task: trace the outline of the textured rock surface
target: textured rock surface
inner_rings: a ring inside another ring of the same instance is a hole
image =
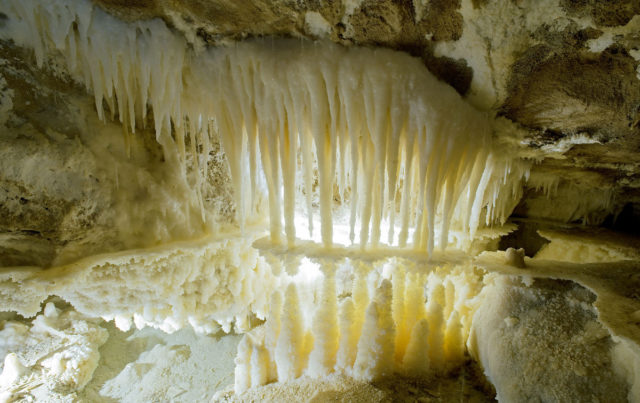
[[[609,349],[613,343],[608,333],[596,319],[596,315],[591,309],[589,292],[570,282],[565,283],[541,280],[536,280],[532,287],[518,286],[504,277],[498,277],[486,290],[492,297],[476,312],[474,320],[476,340],[471,342],[484,364],[490,379],[496,387],[498,401],[543,401],[558,400],[562,401],[599,399],[614,402],[626,402],[626,385],[614,373]]]

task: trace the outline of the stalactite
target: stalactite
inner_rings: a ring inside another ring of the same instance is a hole
[[[126,131],[133,133],[143,124],[148,106],[153,110],[156,137],[168,154],[185,155],[185,135],[190,138],[191,152],[199,154],[200,187],[205,185],[210,136],[218,136],[227,158],[235,200],[236,219],[241,229],[255,211],[260,174],[266,179],[272,241],[292,244],[301,233],[294,223],[299,207],[305,204],[309,231],[314,232],[313,216],[319,214],[321,239],[326,246],[333,245],[336,203],[350,207],[350,240],[371,248],[385,241],[395,244],[396,210],[400,211],[398,246],[405,247],[413,230],[413,247],[428,253],[448,247],[452,227],[470,240],[479,226],[503,221],[512,207],[510,200],[518,197],[520,178],[526,175],[526,167],[496,155],[491,145],[491,126],[488,118],[464,102],[454,90],[432,76],[419,60],[398,52],[380,49],[345,48],[324,42],[302,47],[296,41],[278,40],[265,47],[261,40],[201,51],[190,50],[185,41],[157,20],[126,24],[87,3],[69,5],[70,0],[60,0],[44,3],[35,0],[7,1],[0,8],[9,17],[0,35],[34,49],[39,66],[52,52],[59,52],[71,73],[93,92],[97,113],[104,120],[103,103],[121,121]]]

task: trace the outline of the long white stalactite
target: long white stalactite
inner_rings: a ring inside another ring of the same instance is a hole
[[[212,136],[217,135],[226,154],[235,195],[237,220],[241,227],[256,211],[263,174],[268,194],[271,237],[276,242],[293,243],[301,229],[295,225],[296,210],[305,205],[309,232],[313,233],[314,214],[319,215],[322,242],[329,247],[334,241],[335,208],[348,209],[349,239],[363,247],[386,242],[432,252],[437,246],[444,250],[451,239],[450,230],[455,227],[459,237],[470,239],[480,225],[503,220],[509,212],[503,199],[511,199],[522,173],[511,167],[512,163],[492,150],[490,119],[467,104],[454,90],[431,75],[417,58],[385,49],[344,48],[334,44],[303,42],[293,40],[257,41],[195,52],[180,35],[174,34],[159,20],[126,23],[114,18],[84,1],[62,0],[50,1],[4,1],[0,9],[8,18],[0,36],[34,49],[38,65],[43,65],[50,55],[60,55],[70,73],[92,90],[99,116],[104,119],[104,106],[121,121],[127,134],[145,125],[148,111],[152,111],[156,137],[169,157],[185,160],[189,151],[199,163],[197,187],[206,180],[206,167]]]

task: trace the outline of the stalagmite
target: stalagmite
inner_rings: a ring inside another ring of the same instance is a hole
[[[428,321],[424,318],[416,322],[412,329],[410,339],[403,357],[402,363],[404,372],[407,374],[414,376],[423,376],[428,373],[430,368],[429,357],[429,346],[428,342],[429,338],[429,328]]]
[[[268,382],[269,370],[269,357],[267,352],[264,348],[260,347],[254,347],[251,354],[250,361],[250,373],[251,387],[261,386]]]
[[[235,382],[234,389],[237,393],[241,393],[246,390],[251,386],[251,378],[250,363],[252,350],[248,336],[244,336],[238,345],[238,349],[235,361]]]
[[[444,283],[444,294],[443,317],[449,318],[451,314],[454,309],[455,299],[455,287],[453,283],[450,279],[446,279]]]
[[[305,345],[304,334],[301,321],[302,319],[299,304],[298,295],[295,284],[292,283],[287,287],[285,295],[280,333],[278,339],[275,351],[275,361],[277,368],[278,381],[283,381],[295,379],[301,375],[303,368],[303,363],[307,357],[304,354]]]
[[[366,310],[363,331],[359,340],[357,348],[357,354],[352,373],[354,377],[361,379],[375,379],[379,374],[380,370],[377,359],[382,348],[381,344],[376,340],[376,336],[380,331],[377,325],[379,320],[381,308],[378,306],[377,302],[373,301],[369,305]]]
[[[353,371],[354,377],[367,380],[373,380],[392,373],[395,335],[395,325],[393,321],[391,312],[392,286],[388,280],[384,280],[376,291],[376,296],[367,309],[361,337],[358,343],[358,349]]]
[[[392,277],[393,292],[392,305],[392,309],[393,319],[396,325],[395,356],[395,361],[400,362],[404,354],[404,349],[408,341],[408,338],[406,334],[408,332],[405,326],[405,281],[408,276],[405,274],[405,270],[400,267],[396,267]]]
[[[339,322],[340,328],[340,333],[339,346],[336,359],[336,370],[343,371],[353,366],[356,356],[358,339],[359,335],[356,331],[355,327],[354,307],[353,300],[350,298],[342,302],[340,309],[340,318]]]
[[[444,364],[444,356],[443,352],[444,346],[444,331],[443,314],[441,305],[436,301],[429,301],[427,308],[427,316],[429,327],[429,336],[428,340],[429,350],[429,358],[432,365],[436,370],[440,370]]]
[[[284,305],[279,292],[272,295],[269,318],[252,336],[251,351],[240,349],[237,360],[250,374],[251,385],[261,385],[270,382],[292,380],[304,374],[314,378],[320,378],[334,371],[363,380],[375,380],[395,373],[419,377],[456,368],[464,358],[468,329],[463,326],[455,301],[457,284],[465,277],[465,295],[471,298],[481,288],[471,288],[470,284],[478,279],[465,270],[459,271],[446,267],[438,267],[428,275],[409,266],[409,270],[396,266],[397,260],[380,266],[353,261],[353,282],[350,296],[344,298],[338,307],[338,293],[336,289],[336,266],[331,262],[324,261],[321,266],[324,275],[318,284],[304,282],[307,277],[297,275],[287,287]],[[317,304],[309,300],[299,300],[300,296],[310,297],[318,292]],[[445,322],[443,304],[451,313]],[[277,370],[269,369],[275,359]],[[312,317],[302,317],[310,312],[314,312]],[[309,270],[309,266],[303,265],[302,270]],[[425,294],[429,297],[425,306]]]
[[[453,311],[447,321],[446,325],[444,345],[444,357],[448,367],[456,367],[463,358],[464,354],[464,342],[463,342],[461,325],[457,311]]]
[[[275,291],[271,297],[268,319],[265,325],[265,338],[264,342],[268,355],[268,374],[267,381],[273,381],[277,380],[277,370],[275,360],[275,353],[280,332],[281,324],[282,300],[282,296],[279,291]]]
[[[356,262],[354,269],[354,277],[352,293],[353,307],[354,312],[353,317],[354,318],[353,327],[354,337],[359,340],[364,322],[365,312],[369,303],[369,292],[367,286],[367,277],[369,273],[370,267],[360,262]]]
[[[406,349],[416,323],[425,317],[425,299],[424,295],[425,289],[425,276],[420,273],[412,272],[407,275],[405,279],[406,286],[405,291],[405,295],[403,299],[404,311],[403,324],[402,328],[404,333],[402,339],[398,340],[396,348],[397,354],[396,359],[401,359],[404,355],[404,349]]]
[[[339,338],[338,329],[338,315],[337,300],[335,286],[335,269],[331,263],[323,265],[325,274],[321,299],[315,315],[312,331],[314,338],[314,346],[309,358],[307,374],[317,377],[327,374],[333,370],[336,362],[336,354],[338,350],[338,342]]]

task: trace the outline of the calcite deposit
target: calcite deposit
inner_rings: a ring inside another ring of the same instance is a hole
[[[0,401],[455,401],[640,401],[640,54],[640,8],[635,1],[443,1],[227,1],[4,0],[0,6]]]

